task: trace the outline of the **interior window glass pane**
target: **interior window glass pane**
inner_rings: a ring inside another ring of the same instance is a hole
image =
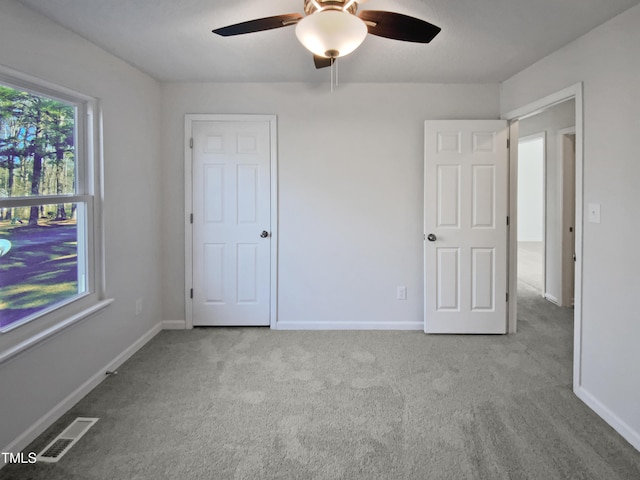
[[[0,220],[0,331],[29,320],[45,312],[71,300],[86,292],[85,231],[85,215],[86,209],[84,204],[66,204],[62,203],[1,209],[4,220]],[[39,222],[35,225],[29,223],[29,218],[35,213]]]
[[[0,84],[0,198],[36,196],[45,195],[66,195],[76,193],[76,109],[74,105],[46,97],[33,94],[6,86]]]

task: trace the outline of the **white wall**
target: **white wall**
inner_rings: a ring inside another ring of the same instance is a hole
[[[183,128],[185,113],[247,113],[276,114],[278,119],[279,183],[279,323],[281,327],[322,328],[422,328],[423,310],[422,252],[423,240],[423,127],[425,119],[498,118],[498,85],[404,85],[348,84],[348,78],[341,78],[342,82],[332,95],[328,85],[278,84],[163,84],[163,164],[165,192],[163,246],[165,260],[163,274],[163,310],[167,320],[184,319],[184,219]],[[399,284],[407,286],[407,301],[396,301],[396,288]]]
[[[12,0],[0,0],[0,64],[22,72],[101,99],[104,112],[104,133],[106,276],[107,295],[116,301],[106,309],[10,360],[0,366],[0,449],[4,450],[68,396],[157,324],[160,318],[159,282],[161,261],[159,235],[160,178],[158,157],[160,94],[158,83],[120,60]],[[135,298],[144,299],[144,309],[140,317],[135,317]]]
[[[640,232],[640,219],[636,209],[640,203],[638,147],[640,132],[640,9],[640,5],[634,7],[504,82],[501,95],[501,111],[506,113],[581,81],[584,88],[584,206],[590,203],[601,203],[602,218],[600,224],[590,223],[584,219],[583,284],[582,373],[576,393],[640,450],[640,362],[638,306],[640,252],[637,243]]]
[[[556,303],[560,303],[562,298],[562,282],[563,202],[563,167],[562,160],[559,156],[558,143],[558,131],[566,128],[575,126],[575,100],[568,100],[545,110],[538,114],[524,119],[520,121],[519,133],[521,138],[538,133],[544,133],[546,138],[545,145],[545,201],[545,296]],[[522,219],[519,213],[518,222]]]
[[[518,142],[518,184],[517,188],[518,196],[517,209],[518,213],[517,234],[518,242],[542,242],[544,233],[544,216],[543,212],[544,204],[544,148],[545,144],[544,137],[539,137],[534,139]]]

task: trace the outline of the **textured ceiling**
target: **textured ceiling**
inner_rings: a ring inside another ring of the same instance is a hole
[[[212,34],[211,29],[256,18],[303,11],[303,0],[19,0],[161,81],[270,82],[325,82],[329,73],[328,69],[315,70],[310,54],[298,43],[292,27],[227,38]],[[386,39],[369,35],[360,48],[339,61],[340,81],[364,82],[495,83],[504,80],[607,20],[640,2],[631,0],[367,0],[359,9],[389,10],[417,17],[442,27],[442,32],[429,44],[414,44]]]

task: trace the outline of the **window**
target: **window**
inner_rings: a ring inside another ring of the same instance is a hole
[[[96,175],[93,141],[95,104],[92,100],[40,82],[2,75],[0,71],[0,350],[8,345],[5,337],[17,330],[29,331],[27,336],[46,329],[70,316],[76,315],[99,300],[101,288],[97,266],[101,257],[96,232],[100,213],[95,193],[100,185]],[[25,341],[25,334],[13,335],[19,341]]]

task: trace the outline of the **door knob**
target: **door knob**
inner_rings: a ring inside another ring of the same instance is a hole
[[[435,240],[437,239],[436,235],[431,233],[432,234],[428,234],[427,239],[431,242],[437,241]]]
[[[269,232],[268,232],[265,230],[263,230],[260,235],[261,238],[267,238],[269,236]]]

